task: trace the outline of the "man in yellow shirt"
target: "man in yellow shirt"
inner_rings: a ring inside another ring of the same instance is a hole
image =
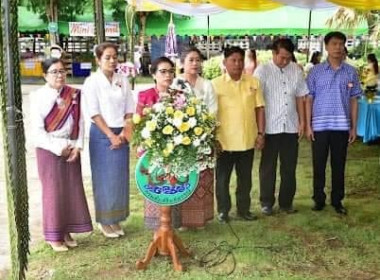
[[[224,51],[224,59],[223,63],[226,69],[226,73],[212,81],[213,86],[218,100],[218,112],[217,116],[220,123],[217,132],[217,138],[220,144],[222,151],[218,156],[217,160],[216,175],[216,192],[218,216],[219,222],[224,223],[228,222],[229,218],[228,214],[231,208],[231,200],[229,192],[229,186],[231,174],[234,167],[236,171],[237,179],[236,202],[238,216],[245,220],[255,220],[256,218],[250,211],[250,193],[252,186],[252,172],[254,149],[262,149],[264,145],[265,117],[264,114],[264,101],[262,91],[258,80],[250,75],[243,74],[244,66],[244,50],[238,47],[232,47]]]

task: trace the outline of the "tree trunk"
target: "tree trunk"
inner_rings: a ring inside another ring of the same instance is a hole
[[[376,48],[377,47],[378,47],[379,28],[379,25],[380,23],[377,15],[370,13],[370,14],[367,18],[368,31],[369,39],[374,42]]]
[[[139,35],[140,42],[139,42],[141,47],[143,48],[144,47],[144,43],[146,30],[146,23],[147,17],[149,13],[145,12],[140,12],[139,15],[141,25],[140,36]]]
[[[104,22],[103,1],[101,0],[94,0],[94,13],[95,25],[96,43],[99,44],[105,41],[105,30],[104,26],[105,26]]]
[[[27,268],[29,249],[29,242],[30,238],[28,222],[28,200],[25,149],[25,141],[24,126],[22,108],[22,98],[20,76],[18,42],[18,15],[17,11],[18,5],[18,0],[2,0],[0,6],[0,15],[1,19],[0,28],[0,97],[1,115],[3,138],[4,160],[5,164],[4,167],[6,182],[8,208],[9,228],[11,251],[12,275],[9,279],[25,279],[25,272]]]
[[[49,23],[52,22],[58,23],[58,5],[57,0],[50,0],[49,2],[49,6],[47,7],[49,11],[47,14],[49,21]],[[55,44],[59,43],[57,32],[49,32],[50,44],[51,46]]]

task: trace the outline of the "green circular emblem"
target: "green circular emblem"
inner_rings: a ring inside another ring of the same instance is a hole
[[[197,172],[193,171],[186,177],[170,177],[165,174],[164,170],[159,168],[149,171],[149,162],[150,162],[148,153],[145,153],[137,162],[135,174],[137,185],[144,197],[154,203],[164,206],[170,206],[179,204],[187,200],[192,195],[196,188],[198,183],[199,175]]]
[[[52,33],[56,33],[58,30],[58,26],[57,22],[49,22],[48,27],[49,32]]]

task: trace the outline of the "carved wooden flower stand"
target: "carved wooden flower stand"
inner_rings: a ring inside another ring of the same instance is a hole
[[[173,261],[174,270],[179,271],[183,271],[183,267],[179,260],[177,253],[179,252],[182,256],[190,256],[190,252],[185,248],[181,240],[175,233],[172,227],[171,220],[171,206],[161,206],[160,226],[158,230],[154,233],[153,239],[150,244],[147,251],[145,258],[136,262],[137,269],[146,269],[153,256],[158,254],[163,255],[170,255]]]

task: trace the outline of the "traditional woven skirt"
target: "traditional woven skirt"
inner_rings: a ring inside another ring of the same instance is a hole
[[[214,169],[206,169],[200,173],[199,182],[197,187],[195,191],[189,199],[180,205],[181,207],[181,223],[183,227],[193,228],[200,227],[204,227],[208,221],[212,220],[214,216]]]
[[[89,143],[91,168],[96,217],[96,222],[106,225],[116,224],[126,219],[129,214],[129,148],[128,144],[123,144],[120,149],[110,150],[111,142],[103,132],[93,123],[90,129],[90,139]],[[122,128],[111,128],[116,135],[121,132]]]
[[[146,199],[145,198],[144,207],[144,218],[145,226],[149,229],[157,230],[160,225],[160,212],[161,214],[160,206]],[[180,206],[176,205],[171,207],[171,214],[172,224],[173,228],[179,228],[181,225]]]
[[[50,152],[37,147],[36,151],[38,171],[42,186],[43,227],[44,235],[46,241],[63,241],[66,233],[80,233],[92,231],[92,224],[84,191],[83,186],[80,158],[74,162],[68,163],[65,158],[57,156]]]

